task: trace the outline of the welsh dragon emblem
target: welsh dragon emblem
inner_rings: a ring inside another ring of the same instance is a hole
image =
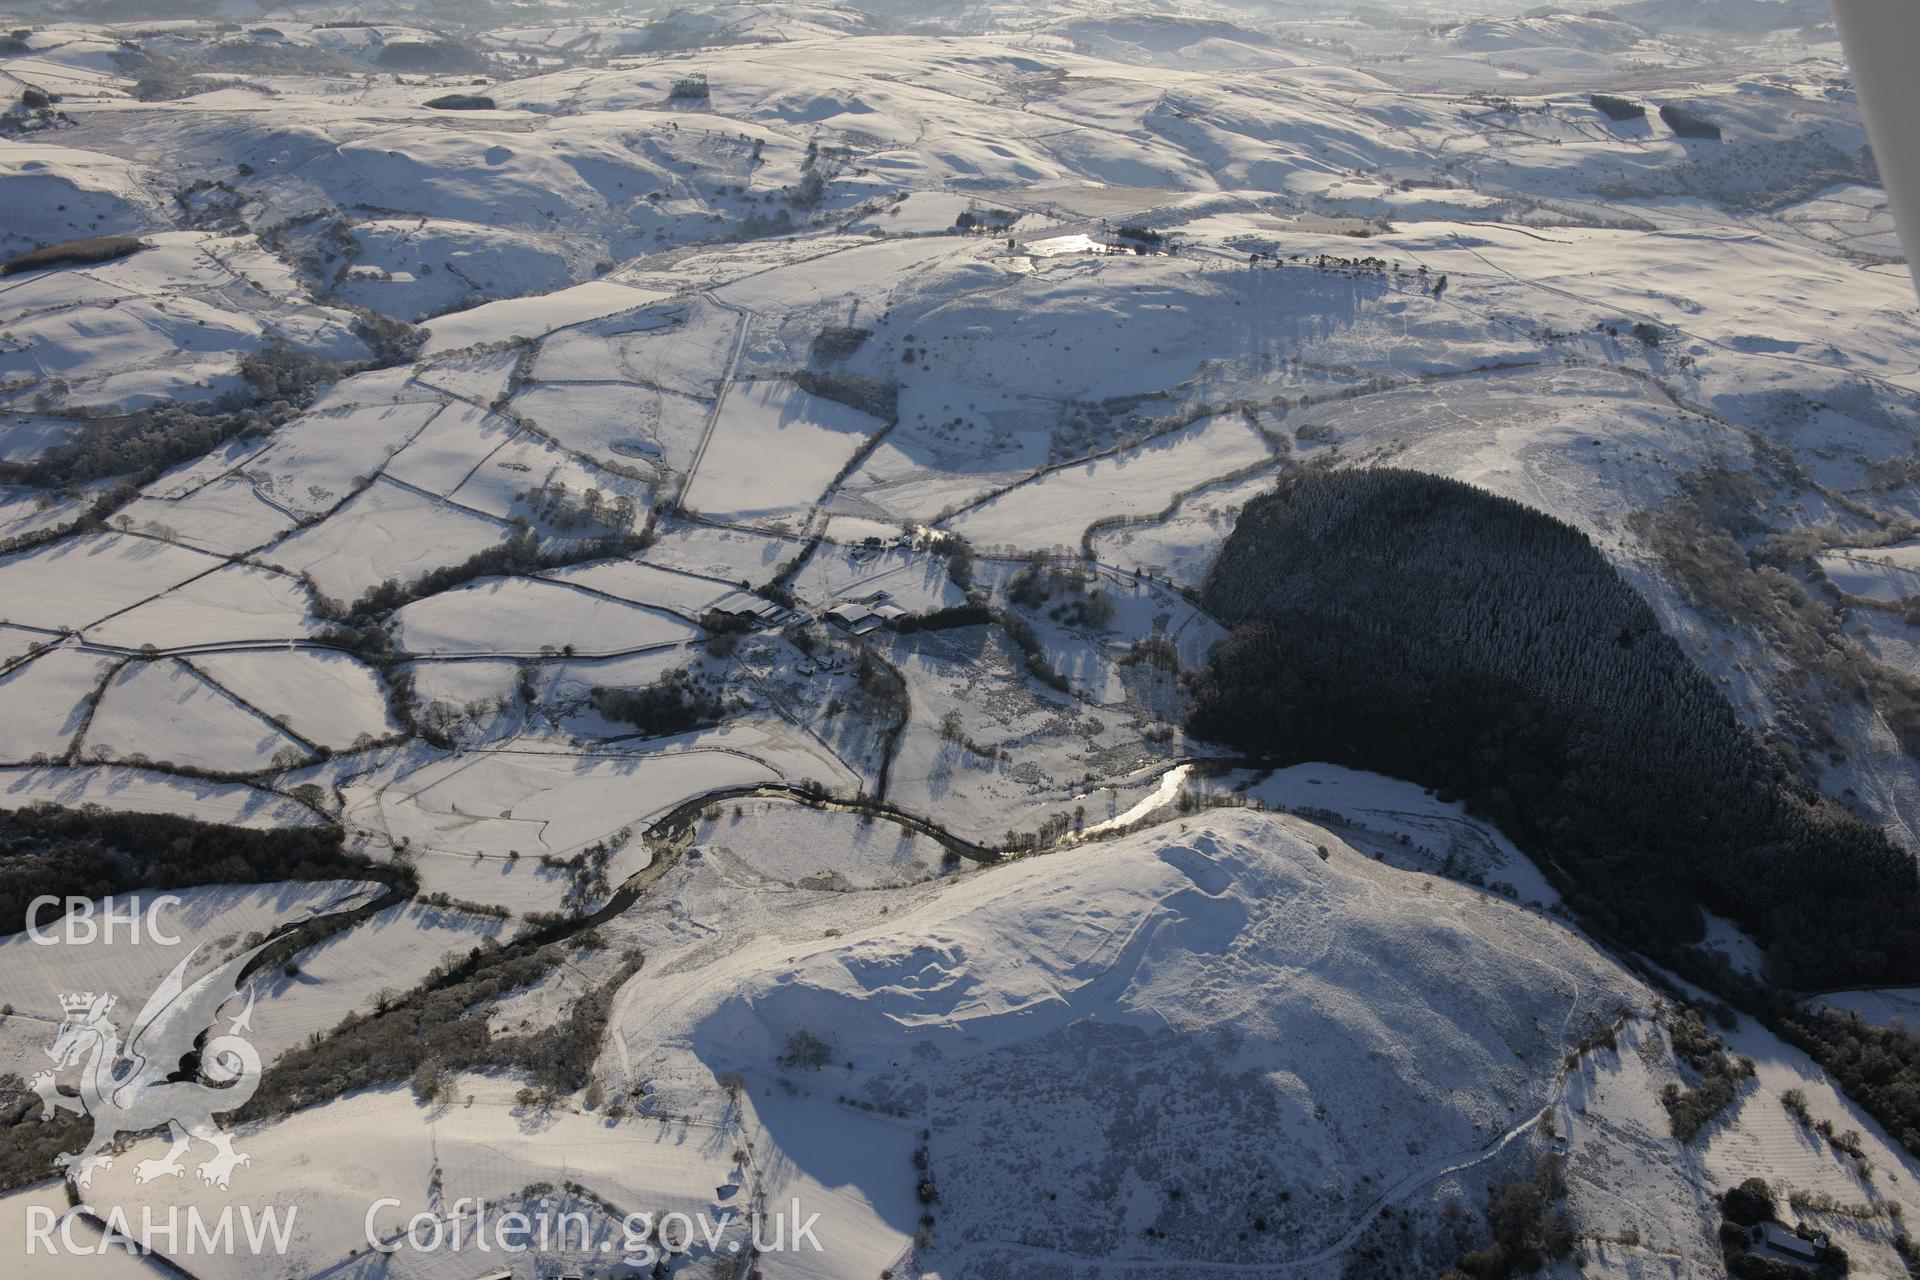
[[[162,1158],[141,1160],[135,1167],[136,1182],[184,1175],[183,1161],[196,1139],[213,1151],[196,1169],[199,1178],[217,1188],[227,1188],[235,1168],[251,1163],[213,1119],[243,1106],[256,1092],[263,1067],[257,1050],[245,1039],[254,1005],[253,985],[244,988],[245,1007],[232,1018],[225,1033],[206,1038],[226,1005],[241,996],[239,977],[265,943],[226,961],[189,984],[185,977],[202,948],[197,947],[162,981],[137,1014],[124,1048],[111,1014],[115,997],[91,992],[61,995],[63,1021],[48,1053],[56,1069],[38,1072],[31,1082],[49,1120],[62,1111],[92,1118],[92,1137],[81,1153],[62,1153],[55,1161],[77,1187],[88,1187],[96,1170],[112,1168],[114,1144],[121,1138],[165,1128],[171,1145]],[[60,1085],[61,1074],[77,1066],[77,1080],[71,1093]],[[185,1060],[197,1053],[197,1065]]]

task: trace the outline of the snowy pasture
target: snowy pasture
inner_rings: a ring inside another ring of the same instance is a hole
[[[664,609],[631,604],[574,583],[549,582],[540,579],[508,578],[487,580],[409,605],[394,615],[405,646],[421,654],[537,655],[544,650],[589,656],[622,653],[664,645],[684,644],[700,635],[697,628]]]
[[[803,522],[795,518],[817,501],[838,472],[883,424],[868,414],[806,392],[793,385],[769,381],[737,386],[721,407],[687,486],[686,506],[707,515],[750,523],[773,522],[792,526]]]

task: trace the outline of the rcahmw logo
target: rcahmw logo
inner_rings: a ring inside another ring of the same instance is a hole
[[[184,1175],[183,1160],[196,1139],[212,1151],[195,1169],[199,1179],[225,1190],[237,1168],[251,1163],[214,1120],[245,1105],[257,1088],[262,1069],[261,1057],[242,1033],[250,1030],[255,991],[246,987],[244,1008],[231,1019],[226,1032],[200,1041],[220,1017],[224,1006],[240,997],[237,982],[248,963],[270,943],[262,943],[219,964],[190,984],[185,975],[204,947],[196,946],[155,990],[136,1016],[124,1046],[111,1014],[116,999],[110,994],[72,993],[59,997],[64,1017],[48,1054],[56,1067],[37,1073],[31,1082],[49,1120],[64,1112],[92,1118],[93,1134],[83,1151],[60,1154],[54,1162],[79,1189],[89,1186],[97,1170],[111,1168],[118,1140],[165,1129],[171,1144],[162,1157],[138,1161],[134,1169],[136,1182]],[[183,1078],[182,1066],[197,1047],[197,1070]]]
[[[132,1218],[118,1206],[101,1215],[84,1204],[59,1213],[50,1205],[28,1205],[26,1215],[26,1256],[97,1255],[116,1249],[132,1254],[233,1256],[241,1251],[255,1256],[286,1253],[297,1218],[298,1206],[266,1206],[257,1211],[251,1206],[224,1205],[217,1217],[209,1218],[196,1206],[143,1206],[139,1211],[137,1232]],[[100,1223],[97,1237],[80,1226],[89,1220]]]
[[[178,936],[164,932],[158,922],[162,908],[181,905],[182,899],[169,893],[146,901],[137,895],[123,902],[110,895],[96,905],[93,900],[75,896],[63,898],[44,894],[31,900],[26,918],[26,931],[31,941],[37,945],[115,943],[117,933],[124,930],[128,942],[137,946],[144,941],[169,947],[182,941]],[[51,911],[64,908],[65,914],[49,925],[41,922]]]

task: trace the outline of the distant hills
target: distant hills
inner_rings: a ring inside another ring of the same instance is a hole
[[[1607,10],[1607,15],[1658,29],[1681,29],[1725,33],[1756,34],[1830,23],[1833,17],[1827,0],[1636,0]]]

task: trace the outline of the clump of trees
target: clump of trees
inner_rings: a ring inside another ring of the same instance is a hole
[[[496,108],[495,100],[488,96],[477,94],[451,93],[427,100],[424,104],[429,109],[462,111],[469,110],[492,110]]]
[[[710,86],[705,73],[696,73],[673,80],[667,96],[670,101],[704,101],[710,99]]]
[[[964,210],[957,216],[954,226],[956,231],[963,233],[974,233],[997,234],[1006,230],[1018,219],[1019,214],[1014,211],[974,206]]]
[[[1591,929],[1657,957],[1673,957],[1703,936],[1702,904],[1733,919],[1767,945],[1776,978],[1806,987],[1909,982],[1920,969],[1920,886],[1913,862],[1878,831],[1826,804],[1739,722],[1727,700],[1662,629],[1650,609],[1581,533],[1550,516],[1457,482],[1396,469],[1295,473],[1246,508],[1202,592],[1207,609],[1234,628],[1196,684],[1190,731],[1285,761],[1326,760],[1421,781],[1499,825],[1541,864]]]
[[[29,250],[0,263],[0,276],[10,275],[62,266],[96,264],[126,257],[149,246],[143,239],[131,236],[96,236],[73,239]]]
[[[488,67],[487,59],[478,50],[457,40],[442,39],[430,41],[402,40],[386,44],[375,58],[376,64],[384,69],[403,72],[440,74],[483,71]]]
[[[906,634],[914,632],[953,629],[991,623],[995,619],[991,607],[982,601],[970,601],[960,605],[951,606],[916,615],[905,615],[894,620],[892,626],[897,633]]]
[[[544,855],[541,859],[542,866],[549,869],[567,871],[569,880],[566,902],[575,910],[584,911],[594,902],[607,896],[611,888],[608,872],[615,849],[632,838],[631,828],[624,828],[613,837],[588,845],[566,858],[555,855]]]
[[[1739,1084],[1754,1074],[1753,1062],[1744,1058],[1735,1059],[1725,1053],[1722,1038],[1707,1027],[1698,1009],[1689,1008],[1669,1021],[1669,1035],[1678,1056],[1700,1076],[1700,1083],[1687,1089],[1670,1082],[1662,1091],[1661,1100],[1668,1113],[1671,1133],[1682,1142],[1689,1142],[1735,1098]]]
[[[1772,1023],[1787,1041],[1808,1052],[1842,1089],[1880,1122],[1906,1149],[1920,1155],[1920,1036],[1903,1027],[1874,1025],[1854,1013],[1823,1007],[1817,1010],[1798,1010]]]
[[[533,931],[508,945],[488,941],[436,967],[419,986],[406,994],[382,993],[371,1010],[346,1017],[334,1030],[283,1056],[265,1074],[253,1099],[234,1116],[239,1123],[267,1118],[334,1099],[347,1091],[412,1079],[425,1098],[437,1094],[445,1073],[473,1069],[511,1070],[527,1076],[538,1091],[553,1099],[586,1087],[606,1029],[614,994],[642,965],[639,952],[630,953],[609,979],[577,998],[550,1026],[518,1035],[495,1034],[475,1011],[539,980],[568,957],[565,936],[579,925],[570,918],[535,921]]]
[[[356,308],[352,331],[374,352],[372,360],[343,368],[343,372],[352,373],[368,369],[389,368],[414,362],[424,347],[427,335],[426,331],[404,321],[362,308]]]
[[[704,648],[709,656],[718,659],[730,658],[738,648],[741,638],[755,630],[755,623],[750,617],[711,608],[702,615],[699,625],[708,633]]]
[[[1590,104],[1610,119],[1617,122],[1645,118],[1646,112],[1644,105],[1614,95],[1595,93],[1589,97]]]
[[[1008,610],[995,610],[992,615],[1007,637],[1020,651],[1029,674],[1042,683],[1062,693],[1071,693],[1071,684],[1065,675],[1053,666],[1031,624],[1018,614]]]
[[[563,532],[573,532],[585,529],[615,536],[632,534],[640,517],[640,506],[630,494],[616,493],[611,500],[597,487],[588,487],[576,493],[562,480],[550,478],[536,488],[522,493],[518,496],[544,525]]]
[[[802,1027],[789,1036],[784,1051],[778,1060],[779,1065],[792,1069],[819,1070],[827,1064],[831,1055],[831,1048],[827,1043]]]
[[[856,352],[872,335],[872,330],[854,326],[827,326],[814,338],[811,348],[811,358],[813,362],[829,362],[847,358]]]
[[[685,667],[664,673],[649,685],[633,688],[596,686],[591,689],[589,701],[592,708],[607,719],[632,725],[644,734],[672,735],[718,723],[724,711],[724,701],[718,692],[696,681]]]
[[[320,386],[338,379],[344,372],[339,364],[309,352],[299,350],[282,341],[275,341],[259,352],[243,356],[240,362],[240,373],[250,388],[262,398],[304,405],[310,403]]]
[[[117,476],[127,475],[130,488],[143,484],[171,466],[203,455],[230,440],[266,433],[294,411],[274,408],[221,411],[203,406],[168,406],[100,419],[76,420],[66,440],[25,463],[0,462],[0,482],[46,489],[63,489]],[[135,496],[129,491],[120,502]]]
[[[1155,632],[1133,641],[1128,650],[1117,660],[1120,665],[1144,664],[1156,670],[1176,674],[1181,670],[1181,659],[1177,643],[1164,633]]]
[[[1723,136],[1719,126],[1707,117],[1689,108],[1673,104],[1662,105],[1659,112],[1661,118],[1676,135],[1686,138],[1719,141]]]
[[[903,676],[891,664],[876,656],[871,649],[862,646],[854,673],[862,705],[875,719],[887,724],[904,724],[910,705],[908,689]]]
[[[1486,1212],[1493,1239],[1486,1247],[1463,1255],[1442,1280],[1505,1280],[1509,1277],[1533,1273],[1571,1252],[1575,1237],[1573,1228],[1558,1208],[1565,1194],[1564,1164],[1559,1155],[1547,1155],[1529,1175],[1506,1186],[1493,1199]]]
[[[1117,606],[1108,593],[1093,586],[1095,576],[1080,564],[1054,564],[1043,555],[1036,554],[1008,581],[1007,590],[1010,602],[1031,609],[1045,609],[1050,618],[1067,626],[1109,631],[1117,614]]]
[[[1724,1192],[1720,1200],[1724,1218],[1738,1225],[1748,1227],[1764,1222],[1775,1220],[1777,1208],[1774,1196],[1765,1180],[1755,1176]]]
[[[11,1191],[46,1179],[61,1153],[79,1150],[86,1143],[92,1122],[88,1116],[61,1113],[44,1120],[42,1100],[17,1073],[0,1074],[0,1191]]]
[[[891,423],[897,419],[899,383],[890,381],[884,382],[860,374],[842,371],[817,372],[810,370],[801,370],[793,376],[796,384],[810,394],[836,401]]]

